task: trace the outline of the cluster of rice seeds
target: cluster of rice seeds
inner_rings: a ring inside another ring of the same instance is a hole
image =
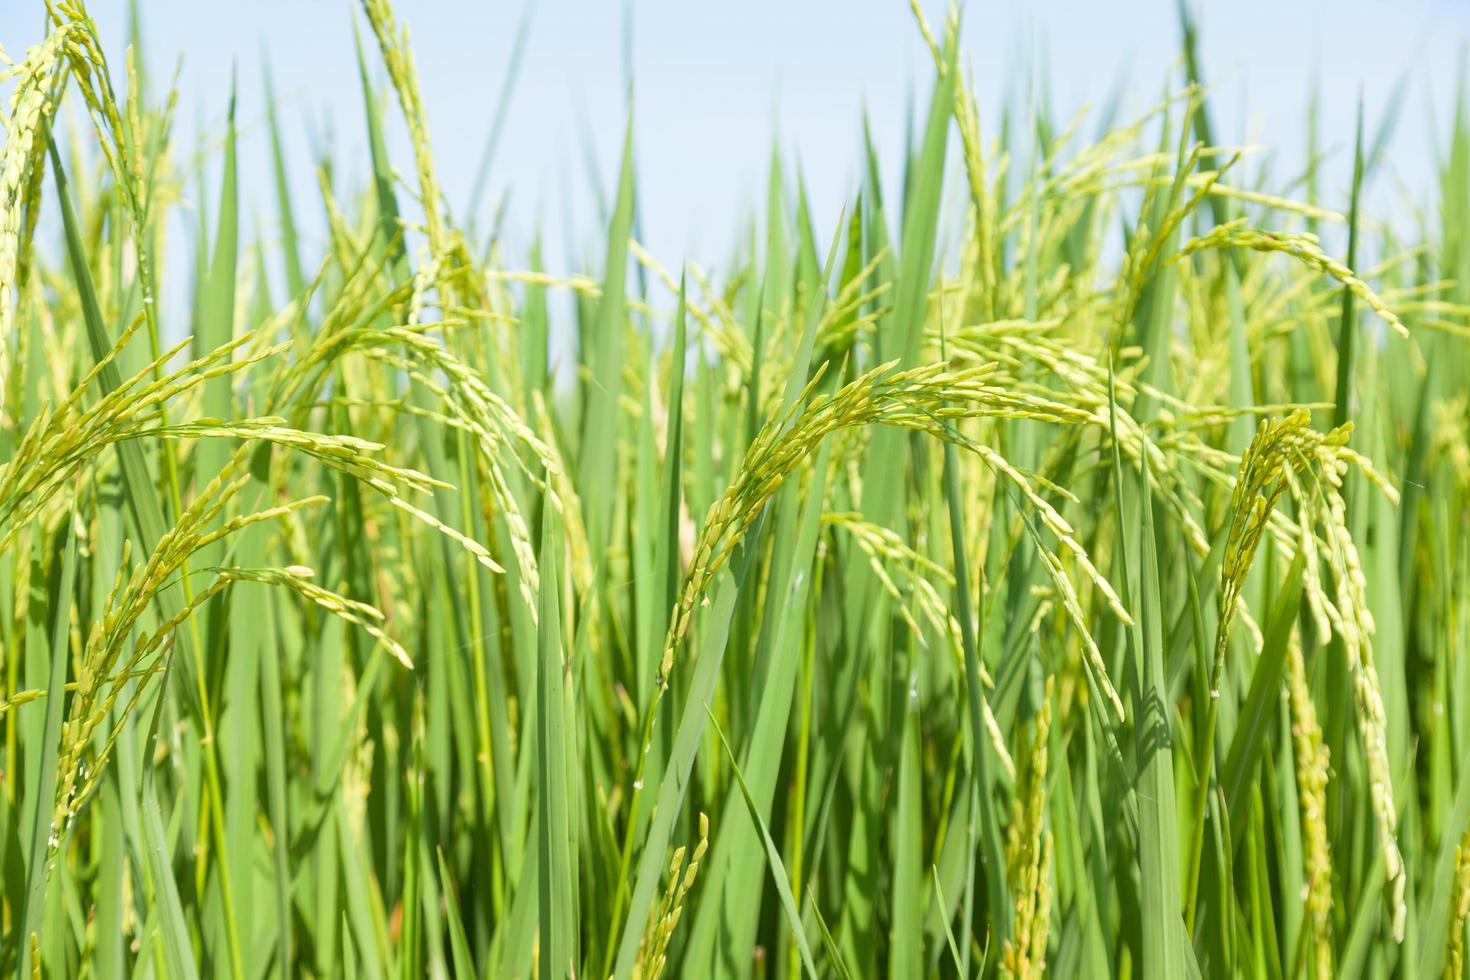
[[[693,298],[686,296],[686,311],[722,358],[744,373],[749,373],[752,363],[751,341],[736,324],[733,312],[716,296],[709,304],[702,304]],[[678,283],[670,271],[638,241],[630,240],[629,249],[635,260],[654,274],[670,292],[677,293]],[[567,284],[590,298],[600,298],[600,289],[590,280],[574,280]],[[708,282],[696,266],[687,270],[704,293],[709,291]],[[830,339],[819,331],[819,339]],[[551,284],[559,284],[553,279],[544,279]]]
[[[182,206],[225,223],[226,201],[191,200],[199,165],[170,141],[175,101],[129,50],[126,99],[114,93],[97,27],[78,0],[50,0],[43,43],[1,73],[12,87],[0,164],[0,826],[22,843],[0,853],[0,969],[178,974],[225,969],[225,936],[246,935],[238,975],[268,974],[272,956],[365,975],[524,975],[565,954],[580,975],[783,974],[875,975],[909,962],[942,976],[1149,972],[1311,975],[1464,972],[1470,864],[1457,813],[1463,506],[1470,478],[1460,369],[1470,307],[1457,227],[1470,225],[1470,127],[1445,176],[1443,241],[1376,227],[1371,267],[1337,259],[1343,212],[1241,176],[1250,151],[1211,145],[1199,79],[1133,120],[1051,119],[1042,85],[1030,111],[983,119],[953,6],[940,27],[912,8],[941,84],[891,210],[873,183],[844,215],[826,279],[805,190],[775,161],[765,221],[710,272],[634,242],[629,168],[602,269],[517,270],[518,244],[448,206],[406,27],[385,0],[361,4],[414,157],[407,182],[376,145],[370,186],[352,189],[329,158],[318,169],[326,238],[305,271],[289,206],[290,158],[276,151],[281,220],[234,269],[232,325],[215,351],[162,349],[152,296]],[[71,264],[28,244],[44,217],[41,161],[65,84],[83,114],[64,148],[104,324],[120,334],[100,363]],[[1117,743],[1128,724],[1120,688],[1139,679],[1129,635],[1160,641],[1172,759],[1146,801]],[[1344,293],[1402,334],[1368,350],[1353,383],[1360,437],[1310,425],[1332,386]],[[710,864],[707,820],[687,849],[669,846],[705,810],[733,805],[737,775],[766,851]],[[583,348],[616,331],[623,357],[583,358],[570,386],[536,345],[565,334],[548,289],[576,308]],[[91,910],[75,936],[63,916],[21,942],[15,895]],[[739,547],[750,557],[728,631],[701,617]],[[140,543],[128,511],[141,459],[145,489],[165,495],[161,532]],[[29,793],[54,707],[56,790],[35,812]],[[154,756],[141,760],[137,710],[161,697],[166,730]],[[1303,600],[1282,619],[1268,588],[1299,555]],[[611,465],[590,467],[586,412],[607,412]],[[901,661],[912,667],[907,721],[886,710],[885,685]],[[76,528],[78,585],[59,595],[57,539]],[[68,640],[65,691],[44,687],[51,628]],[[162,876],[129,857],[154,851],[135,829],[155,815],[163,826]],[[1138,571],[1148,541],[1157,543],[1162,624]],[[135,800],[138,761],[168,794],[153,813]],[[47,864],[30,868],[25,813],[36,812]],[[1204,883],[1177,916],[1160,880]],[[538,659],[560,637],[570,673],[551,677]],[[943,188],[945,129],[965,183]],[[707,718],[729,733],[730,756],[710,755]],[[199,677],[162,685],[176,651]],[[1196,810],[1165,798],[1171,785],[1197,791]],[[1159,915],[1170,929],[1140,932],[1121,923]],[[1190,730],[1218,704],[1224,732]],[[269,296],[282,257],[292,296]],[[1381,874],[1387,900],[1357,892]],[[623,291],[624,263],[647,288]],[[569,835],[542,849],[541,826]],[[796,540],[813,559],[788,568]]]
[[[1347,509],[1339,489],[1346,461],[1324,468],[1326,505],[1323,520],[1328,545],[1334,558],[1336,610],[1329,613],[1348,658],[1360,737],[1366,763],[1371,801],[1387,881],[1386,889],[1392,933],[1396,941],[1402,941],[1406,924],[1406,869],[1397,838],[1397,816],[1388,750],[1387,721],[1381,687],[1371,645],[1375,627],[1367,597],[1367,585],[1355,543],[1347,527]]]
[[[1463,977],[1465,968],[1465,940],[1467,928],[1470,928],[1470,831],[1455,848],[1453,895],[1451,905],[1452,913],[1447,941],[1447,951],[1444,973],[1445,980]]]
[[[877,424],[913,429],[942,438],[950,437],[942,421],[971,418],[1025,418],[1043,421],[1076,422],[1086,415],[1063,405],[1005,391],[983,383],[985,369],[951,373],[942,364],[898,372],[892,363],[879,365],[831,395],[813,394],[821,375],[811,381],[803,398],[763,428],[747,450],[738,478],[708,514],[670,627],[662,674],[666,677],[676,645],[683,639],[696,604],[765,503],[830,433]],[[962,440],[962,444],[1011,481],[1037,510],[1043,524],[1098,587],[1123,623],[1132,620],[1108,581],[1094,568],[1066,520],[1034,489],[1026,476],[989,447]],[[1109,698],[1122,710],[1115,692],[1109,691]]]
[[[910,547],[894,531],[863,520],[857,512],[823,513],[822,522],[848,531],[864,554],[869,558],[869,564],[884,588],[895,601],[898,613],[920,643],[924,642],[924,630],[910,607],[916,606],[933,630],[952,638],[956,651],[959,647],[959,627],[949,614],[944,602],[929,575],[951,588],[954,584],[953,577],[948,571]],[[886,569],[889,563],[904,576],[907,590],[900,587]],[[993,684],[987,675],[986,684]]]
[[[1371,645],[1375,627],[1367,596],[1367,584],[1351,532],[1341,488],[1348,466],[1353,466],[1396,503],[1397,493],[1366,459],[1346,446],[1350,425],[1321,434],[1309,427],[1309,415],[1304,408],[1281,421],[1263,421],[1244,456],[1231,505],[1232,520],[1221,572],[1218,606],[1219,622],[1210,695],[1218,697],[1231,617],[1240,606],[1240,590],[1278,499],[1289,490],[1302,513],[1295,528],[1285,522],[1277,541],[1284,558],[1298,548],[1306,559],[1305,594],[1323,640],[1335,634],[1343,644],[1350,671],[1357,722],[1369,780],[1371,807],[1385,870],[1391,930],[1396,940],[1402,940],[1406,914],[1406,870],[1399,846],[1383,697]],[[1326,770],[1313,753],[1301,762]],[[1321,881],[1313,901],[1323,902]],[[1321,872],[1309,870],[1309,880]],[[1331,576],[1323,575],[1324,562]]]
[[[1260,252],[1287,254],[1341,283],[1357,299],[1380,316],[1395,333],[1406,340],[1410,334],[1397,314],[1361,279],[1350,269],[1324,252],[1316,236],[1308,233],[1265,231],[1248,226],[1243,218],[1218,226],[1208,233],[1186,242],[1178,254],[1180,258],[1208,249],[1248,249]]]
[[[1311,935],[1313,961],[1316,980],[1330,980],[1334,971],[1332,937],[1332,860],[1326,820],[1327,804],[1326,791],[1330,768],[1329,752],[1324,743],[1314,704],[1312,700],[1298,634],[1294,632],[1288,639],[1286,669],[1298,802],[1302,832],[1306,879],[1303,883],[1304,898]]]
[[[1148,457],[1150,485],[1183,527],[1191,547],[1201,556],[1209,552],[1209,538],[1199,519],[1205,507],[1189,476],[1197,473],[1218,484],[1226,485],[1237,461],[1206,443],[1193,431],[1172,429],[1162,436],[1147,430],[1127,409],[1141,393],[1185,416],[1192,406],[1145,384],[1135,383],[1124,373],[1115,378],[1118,404],[1109,406],[1108,367],[1096,357],[1044,336],[1060,324],[1031,324],[1025,321],[1000,321],[965,329],[956,336],[953,345],[983,363],[994,363],[1007,370],[997,371],[995,383],[1052,401],[1063,401],[1082,416],[1082,421],[1111,436],[1115,430],[1124,457],[1136,463]],[[1064,387],[1043,389],[1025,379],[1037,370]],[[1157,424],[1178,425],[1184,420],[1163,409]]]
[[[1281,420],[1263,420],[1243,457],[1230,506],[1230,524],[1220,575],[1217,636],[1210,682],[1210,697],[1218,699],[1220,678],[1225,662],[1230,624],[1236,611],[1240,593],[1255,557],[1270,515],[1289,486],[1294,471],[1308,461],[1301,451],[1302,434],[1309,429],[1310,413],[1302,409]]]
[[[49,136],[59,74],[70,30],[64,25],[53,30],[42,43],[28,51],[24,60],[0,72],[0,82],[12,82],[10,101],[4,125],[5,141],[0,150],[0,340],[0,391],[4,391],[9,375],[6,362],[15,325],[15,307],[23,254],[39,210],[41,162]]]
[[[137,101],[130,98],[130,112],[125,123],[113,86],[99,31],[82,0],[44,0],[52,22],[68,32],[67,54],[70,76],[79,91],[98,138],[98,144],[114,176],[114,185],[124,202],[133,245],[130,258],[137,264],[137,282],[141,297],[142,311],[155,354],[159,346],[160,331],[157,317],[151,249],[142,245],[147,241],[157,175],[156,161],[144,158],[153,141],[144,127]],[[177,95],[173,92],[156,126],[166,134]],[[129,79],[135,95],[137,78],[129,55]]]
[[[380,625],[385,619],[384,614],[374,606],[345,597],[312,582],[313,571],[303,566],[289,566],[284,568],[225,568],[215,569],[221,584],[240,582],[254,582],[278,586],[292,590],[332,615],[360,628],[378,642],[406,669],[412,670],[414,666],[406,649],[398,642],[384,632]],[[286,509],[276,508],[271,512],[251,516],[272,517],[284,516]]]
[[[638,980],[659,980],[667,966],[667,953],[670,941],[683,913],[684,901],[695,881],[700,865],[708,849],[709,833],[709,821],[705,813],[699,813],[699,840],[685,865],[686,847],[680,846],[675,849],[669,863],[667,887],[644,932],[632,974]]]
[[[929,629],[945,638],[962,669],[962,645],[961,626],[948,609],[930,576],[952,589],[955,581],[949,571],[913,549],[895,531],[864,521],[857,512],[823,513],[822,522],[849,531],[859,547],[869,560],[869,566],[893,601],[898,614],[921,645],[926,643],[924,628],[908,606],[916,604]],[[1009,779],[1016,778],[1016,765],[988,700],[982,706],[985,725],[998,761]],[[985,687],[994,687],[994,682],[983,662],[980,666],[980,678]],[[890,564],[902,574],[907,591],[898,584],[887,569]]]
[[[163,422],[163,405],[180,398],[209,379],[249,369],[255,360],[227,361],[231,352],[245,341],[245,337],[160,378],[156,369],[181,350],[183,343],[164,353],[131,378],[98,399],[89,409],[80,405],[106,364],[124,347],[141,322],[136,320],[109,355],[95,364],[60,406],[37,416],[22,436],[12,458],[0,468],[0,512],[8,528],[0,540],[1,549],[22,526],[66,481],[77,468],[115,442],[169,433]],[[202,430],[211,424],[203,419],[193,427]],[[260,360],[278,351],[266,350]]]
[[[1051,900],[1052,834],[1046,825],[1048,748],[1053,709],[1054,677],[1048,677],[1023,767],[1018,777],[1018,786],[1007,836],[1007,866],[1012,888],[1016,894],[1012,936],[1006,939],[1001,955],[1000,970],[1005,977],[1021,980],[1045,975]]]
[[[193,554],[249,525],[284,515],[297,508],[323,502],[324,498],[311,498],[219,524],[218,518],[247,481],[237,475],[244,454],[237,453],[165,534],[145,563],[126,574],[129,544],[124,542],[123,562],[88,635],[80,660],[75,696],[71,700],[62,735],[55,816],[52,822],[52,837],[59,843],[61,831],[85,800],[111,750],[111,741],[103,745],[92,765],[90,781],[82,764],[99,727],[121,701],[123,718],[142,700],[159,659],[168,647],[175,631],[226,584],[220,580],[193,595],[180,609],[153,630],[134,637],[135,630],[154,604],[155,597],[179,575]]]
[[[399,327],[348,329],[316,345],[307,359],[288,369],[289,380],[277,384],[278,394],[297,400],[316,388],[303,364],[327,365],[352,350],[360,350],[373,360],[403,372],[439,400],[447,422],[472,434],[485,459],[489,483],[509,529],[513,551],[519,567],[522,596],[533,616],[538,578],[536,558],[524,517],[505,477],[503,461],[507,456],[534,482],[541,483],[543,473],[550,473],[554,482],[561,480],[561,464],[544,441],[470,368],[424,329],[408,325]],[[484,546],[393,493],[389,494],[390,503],[452,538],[491,571],[502,571]],[[547,494],[553,505],[562,511],[566,495],[553,491]],[[516,448],[527,450],[540,470],[531,469]],[[438,480],[427,485],[448,486]],[[405,405],[407,412],[422,411]]]
[[[452,247],[441,214],[439,185],[435,174],[423,108],[419,93],[418,76],[409,44],[407,28],[399,28],[387,0],[363,0],[362,5],[378,41],[383,58],[399,100],[410,132],[419,179],[430,247],[436,260],[447,259]]]
[[[523,596],[529,609],[534,610],[539,574],[528,527],[502,470],[501,460],[510,438],[528,448],[541,467],[554,480],[559,474],[559,465],[546,444],[541,441],[505,402],[488,389],[475,373],[444,349],[422,338],[414,338],[403,347],[411,356],[400,361],[380,352],[377,356],[407,369],[414,381],[439,398],[455,420],[473,435],[484,456],[491,489],[506,521],[513,551],[520,571]],[[542,481],[513,451],[508,454],[532,482]],[[551,503],[564,513],[561,495],[550,492]],[[436,380],[431,372],[442,372],[449,381],[447,387]],[[406,333],[399,339],[410,339]]]

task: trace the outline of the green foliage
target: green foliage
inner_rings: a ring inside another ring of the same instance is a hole
[[[320,169],[326,246],[313,255],[288,188],[292,127],[274,103],[237,110],[269,124],[249,156],[232,96],[215,183],[171,138],[175,94],[144,89],[148,65],[111,66],[81,2],[46,2],[49,37],[10,71],[0,196],[0,972],[23,976],[438,977],[1463,976],[1470,905],[1470,610],[1464,348],[1470,329],[1470,121],[1458,106],[1438,200],[1413,241],[1372,219],[1366,193],[1389,127],[1364,147],[1361,118],[1344,214],[1246,181],[1241,154],[1213,144],[1187,15],[1184,93],[1087,143],[1039,112],[983,130],[951,16],[939,37],[918,17],[935,78],[896,201],[885,201],[870,143],[862,185],[834,229],[813,226],[804,186],[773,156],[762,230],[742,238],[718,277],[690,264],[674,274],[640,243],[631,120],[594,270],[549,276],[537,244],[521,269],[497,234],[454,222],[439,185],[407,33],[384,0],[354,10],[371,181],[354,190]],[[274,228],[241,222],[237,173],[269,159]],[[167,347],[156,301],[177,276],[194,284],[187,339]],[[168,264],[167,232],[197,187],[198,234],[183,270]],[[1313,155],[1307,193],[1349,177],[1343,162]],[[502,93],[470,200],[481,200],[509,92]],[[403,126],[414,158],[390,160],[388,132]]]

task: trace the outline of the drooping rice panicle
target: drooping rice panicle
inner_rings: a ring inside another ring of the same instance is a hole
[[[292,103],[243,76],[228,111],[177,87],[222,65],[165,74],[138,4],[123,47],[82,0],[42,0],[10,20],[37,31],[26,54],[0,59],[0,970],[33,975],[782,977],[1461,976],[1470,917],[1470,794],[1465,783],[1470,574],[1470,117],[1459,103],[1426,187],[1390,128],[1403,96],[1368,91],[1362,144],[1346,162],[1328,89],[1310,112],[1302,173],[1279,169],[1295,150],[1222,135],[1192,9],[1180,5],[1181,56],[1160,94],[1055,112],[1044,60],[993,92],[961,44],[996,13],[913,2],[916,96],[908,135],[874,112],[851,172],[804,171],[775,145],[761,198],[723,248],[663,252],[661,140],[641,76],[615,185],[587,130],[589,207],[565,185],[529,221],[520,189],[500,188],[503,115],[539,93],[451,85],[426,32],[451,22],[381,0],[352,5],[361,105],[303,134]],[[492,40],[482,66],[512,82],[538,53],[529,5],[504,65]],[[485,150],[466,197],[457,128],[485,118]]]

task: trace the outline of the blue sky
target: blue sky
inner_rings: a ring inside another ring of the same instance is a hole
[[[760,193],[773,139],[807,174],[819,227],[830,228],[856,183],[861,118],[866,106],[888,179],[896,179],[908,105],[927,93],[931,70],[904,0],[631,0],[635,128],[645,238],[668,265],[686,257],[719,263]],[[1302,161],[1309,86],[1320,81],[1328,165],[1341,179],[1323,184],[1331,204],[1345,195],[1354,108],[1360,87],[1374,122],[1399,78],[1409,77],[1392,155],[1374,193],[1378,209],[1398,209],[1408,194],[1423,200],[1434,171],[1434,143],[1447,129],[1470,25],[1470,5],[1448,1],[1235,0],[1197,5],[1220,139],[1276,148],[1282,178]],[[258,0],[248,3],[142,0],[147,56],[156,69],[183,55],[180,134],[219,131],[233,62],[239,68],[243,194],[268,228],[274,213],[261,104],[261,51],[270,50],[302,210],[314,195],[310,148],[329,139],[350,180],[366,173],[361,105],[353,56],[350,0]],[[547,262],[554,269],[583,264],[582,250],[599,240],[584,147],[589,136],[603,182],[612,182],[624,118],[624,4],[610,0],[535,1],[525,57],[491,180],[492,196],[509,190],[508,240],[519,249],[539,225],[550,238]],[[1020,95],[1031,51],[1043,52],[1055,110],[1065,118],[1085,103],[1101,104],[1121,75],[1128,79],[1130,110],[1139,111],[1179,84],[1175,0],[1055,0],[1032,4],[970,1],[963,43],[990,123],[1002,99]],[[456,210],[467,197],[525,0],[399,0],[395,8],[411,27],[441,180]],[[40,4],[0,3],[0,41],[15,56],[41,33]],[[125,2],[94,0],[90,5],[120,65]],[[400,133],[395,150],[400,171],[412,169]],[[925,2],[937,25],[943,4]]]

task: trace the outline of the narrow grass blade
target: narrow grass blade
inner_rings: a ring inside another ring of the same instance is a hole
[[[818,976],[802,924],[800,912],[796,907],[779,849],[772,838],[747,785],[723,732],[706,705],[706,713],[731,766],[731,771],[745,800],[752,823],[757,827],[764,845],[767,862],[787,917],[787,922],[795,937],[807,975],[813,978]]]

